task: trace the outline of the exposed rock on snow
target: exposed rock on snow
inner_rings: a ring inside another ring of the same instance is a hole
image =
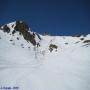
[[[35,32],[32,32],[30,29],[24,22],[20,21],[15,21],[17,22],[14,22],[1,26],[0,31],[0,85],[3,87],[8,86],[6,87],[11,86],[9,87],[15,86],[19,87],[19,90],[90,90],[90,34],[89,34],[85,36],[74,37],[70,36],[57,36],[41,35]],[[52,51],[51,53],[49,50],[49,49]],[[57,53],[56,51],[57,49]]]

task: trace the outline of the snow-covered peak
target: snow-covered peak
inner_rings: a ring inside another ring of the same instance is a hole
[[[16,21],[12,22],[8,24],[6,24],[2,26],[1,26],[0,30],[1,28],[0,32],[4,33],[0,35],[0,37],[4,38],[3,37],[7,39],[14,44],[19,45],[23,47],[31,47],[35,46],[40,48],[42,50],[48,50],[52,52],[53,50],[56,51],[62,48],[63,50],[63,48],[67,48],[75,46],[84,46],[88,47],[90,44],[90,34],[86,35],[87,36],[82,35],[70,36],[55,36],[45,35],[41,35],[35,32],[31,31],[30,27],[24,22],[22,21]],[[22,45],[23,43],[24,45],[24,46]]]
[[[30,30],[30,29],[24,22],[20,21],[17,21],[1,26],[0,31],[0,81],[1,89],[5,89],[5,87],[11,87],[13,90],[12,86],[14,86],[21,90],[90,90],[90,34],[86,35],[87,36],[82,35],[70,36],[55,36],[45,35],[41,35],[35,32],[31,31]]]
[[[29,26],[24,22],[23,21],[15,21],[15,22],[12,22],[8,24],[6,24],[2,26],[1,27],[0,29],[2,30],[3,32],[8,33],[8,35],[11,35],[12,38],[13,36],[18,36],[19,37],[21,36],[22,37],[23,36],[24,40],[26,40],[27,42],[30,42],[31,44],[35,46],[40,41],[40,38],[39,38],[40,37],[38,33],[33,32],[30,30]],[[39,36],[39,37],[38,36]]]
[[[4,29],[6,25],[10,30],[10,31],[14,30],[14,29],[16,25],[16,21],[6,24],[2,25],[0,28],[0,29]]]

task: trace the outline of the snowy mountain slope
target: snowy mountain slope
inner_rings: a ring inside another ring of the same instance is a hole
[[[16,22],[14,22],[7,25],[9,28],[5,29],[3,25],[0,30],[0,88],[2,85],[2,88],[7,87],[11,87],[12,89],[14,85],[15,86],[19,88],[19,90],[90,90],[90,34],[83,36],[83,35],[79,37],[65,36],[50,36],[46,35],[44,36],[34,32],[30,31],[29,30],[31,29],[27,27],[27,28],[24,28],[22,24],[18,26],[18,28],[26,30],[28,28],[29,29],[23,34],[22,30],[15,30]],[[33,35],[36,37],[27,39],[24,35],[28,35],[27,34],[29,31],[31,37]],[[35,40],[36,44],[34,44],[33,45],[32,40]],[[13,35],[12,32],[15,31],[15,32]],[[19,26],[21,26],[21,28],[19,28]],[[22,21],[19,22],[22,23]]]

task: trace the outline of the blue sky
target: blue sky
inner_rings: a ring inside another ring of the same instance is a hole
[[[22,20],[26,22],[31,28],[33,31],[41,33],[46,32],[48,32],[55,35],[71,35],[82,34],[86,34],[90,33],[90,0],[0,0],[0,24],[3,24],[17,20]]]

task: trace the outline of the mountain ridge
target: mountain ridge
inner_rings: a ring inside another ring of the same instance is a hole
[[[16,21],[8,24],[6,24],[2,26],[1,27],[2,30],[5,32],[10,33],[11,32],[12,35],[14,35],[16,32],[19,32],[20,35],[23,35],[24,38],[26,41],[31,42],[33,45],[36,45],[35,36],[37,36],[38,37],[40,35],[36,34],[35,33],[30,31],[30,28],[28,27],[28,25],[25,24],[23,21]],[[38,39],[40,39],[39,37]],[[37,35],[38,35],[38,36]]]
[[[16,86],[20,89],[18,90],[90,90],[90,34],[89,34],[85,36],[84,35],[78,36],[58,36],[42,35],[32,31],[30,31],[30,28],[25,25],[21,24],[22,22],[23,21],[19,21],[19,23],[20,25],[14,29],[15,25],[16,27],[16,22],[10,23],[1,27],[0,32],[0,85],[2,86],[1,88]],[[30,36],[30,38],[28,40],[26,36],[28,32]],[[35,36],[36,37],[31,38],[34,32]],[[34,40],[35,40],[35,42],[31,41]],[[23,34],[23,30],[25,31]],[[13,25],[13,29],[12,27]],[[36,41],[36,45],[35,43]]]

